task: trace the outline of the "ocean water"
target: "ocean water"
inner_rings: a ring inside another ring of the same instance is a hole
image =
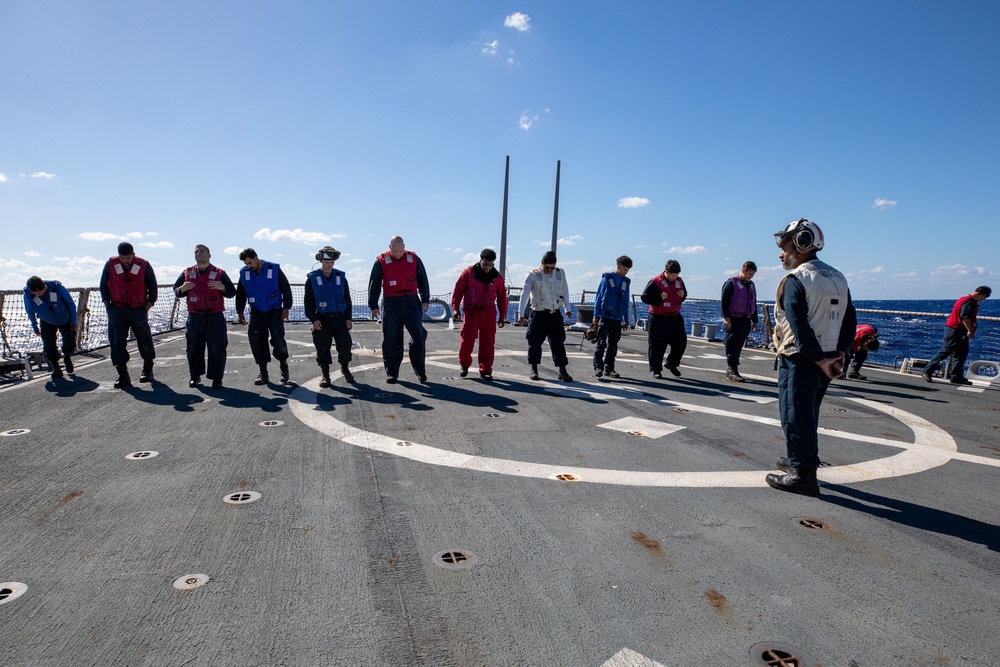
[[[871,324],[879,330],[881,345],[879,350],[870,354],[869,363],[898,367],[906,357],[929,359],[941,345],[945,320],[955,300],[863,300],[854,302],[859,311],[859,322]],[[41,341],[32,332],[25,313],[20,292],[4,291],[3,319],[4,354],[17,355],[41,350]],[[984,360],[1000,362],[1000,321],[992,322],[981,318],[1000,318],[1000,299],[990,298],[981,304],[979,314],[981,319],[977,337],[971,343],[969,361]],[[184,304],[175,305],[172,290],[161,287],[159,298],[150,315],[151,328],[156,332],[182,329],[186,318]],[[94,297],[88,316],[82,319],[81,350],[96,349],[107,345],[107,323],[105,310],[96,291],[85,295]],[[715,340],[722,340],[722,319],[718,300],[692,298],[685,301],[682,311],[689,334],[692,323],[715,324],[717,328]],[[353,317],[357,320],[368,319],[367,294],[352,289]],[[294,306],[289,313],[291,321],[305,321],[302,304],[302,286],[293,286]],[[747,345],[755,347],[767,347],[762,330],[751,335]],[[636,299],[632,320],[646,318],[648,308]],[[439,318],[445,316],[445,308],[433,303],[429,314]],[[508,321],[515,321],[517,299],[512,299],[508,312]],[[591,292],[583,295],[572,295],[573,302],[579,302],[583,297],[592,304],[595,295]],[[235,321],[234,300],[228,300],[226,317]],[[83,289],[70,289],[74,299],[80,300]],[[434,297],[450,303],[450,294]],[[575,305],[571,305],[574,315],[571,321],[576,321]]]

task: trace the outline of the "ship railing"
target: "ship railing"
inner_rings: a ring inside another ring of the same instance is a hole
[[[870,354],[868,363],[893,367],[897,357],[927,359],[933,356],[941,344],[944,321],[949,314],[902,310],[883,310],[858,308],[858,321],[871,324],[879,330],[881,347]],[[33,332],[26,314],[21,290],[0,291],[0,338],[4,359],[40,358],[41,340]],[[95,351],[108,346],[108,326],[107,315],[96,287],[68,288],[78,307],[77,349],[83,352]],[[171,285],[159,285],[157,302],[148,314],[153,334],[182,330],[186,320],[186,305],[174,295]],[[1000,318],[979,316],[980,325],[969,361],[1000,361]],[[685,301],[682,310],[689,332],[693,323],[715,326],[717,337],[721,338],[722,320],[719,299],[691,297]],[[760,326],[748,339],[748,347],[765,348],[770,346],[774,303],[762,301],[759,305]],[[357,322],[371,318],[371,312],[367,305],[367,291],[351,290],[352,316]],[[302,306],[304,289],[302,285],[292,285],[294,305],[289,314],[290,321],[307,321]],[[632,295],[631,322],[633,329],[648,317],[648,308],[636,295]],[[516,322],[521,287],[508,288],[507,322]],[[570,310],[575,313],[580,305],[593,305],[596,292],[586,290],[571,296]],[[227,299],[225,315],[228,321],[236,322],[235,299]],[[445,310],[450,306],[451,293],[431,297],[436,302],[443,302]]]

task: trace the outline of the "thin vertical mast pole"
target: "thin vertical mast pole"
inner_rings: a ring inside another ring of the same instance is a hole
[[[506,280],[506,257],[508,214],[508,197],[509,175],[509,166],[510,158],[506,155],[502,216],[502,222],[500,246],[499,259],[499,273]]]
[[[556,251],[558,232],[558,218],[559,200],[560,178],[560,169],[561,161],[557,161],[557,167],[555,189],[553,220],[552,228],[551,249],[554,253]]]

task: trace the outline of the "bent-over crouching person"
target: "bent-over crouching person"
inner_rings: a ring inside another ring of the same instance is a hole
[[[818,424],[820,407],[830,382],[843,374],[846,353],[851,347],[856,325],[856,314],[845,277],[841,272],[816,258],[816,253],[824,247],[823,235],[817,224],[803,218],[793,222],[774,236],[781,251],[779,255],[783,268],[791,272],[778,285],[775,306],[776,323],[773,336],[778,356],[778,383],[780,419],[786,440],[787,457],[779,459],[778,466],[785,474],[768,474],[765,481],[775,489],[811,496],[820,495],[816,472],[820,462],[818,451]]]
[[[57,333],[62,335],[62,355],[67,373],[74,374],[74,366],[71,358],[76,346],[77,322],[77,311],[76,306],[66,288],[57,280],[44,281],[39,276],[32,276],[27,282],[23,294],[25,309],[34,333],[42,338],[43,351],[50,363],[52,371],[51,376],[53,380],[65,377],[59,363],[60,353],[57,344]]]

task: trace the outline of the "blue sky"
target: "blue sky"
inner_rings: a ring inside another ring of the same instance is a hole
[[[302,282],[319,246],[334,245],[354,289],[364,288],[374,258],[397,233],[425,260],[434,293],[446,293],[483,247],[499,247],[505,155],[511,159],[507,274],[518,287],[550,242],[556,160],[562,160],[558,255],[575,293],[593,288],[621,253],[634,258],[633,280],[641,285],[671,258],[679,259],[692,296],[717,297],[722,281],[748,259],[757,261],[759,291],[768,296],[782,274],[771,234],[802,215],[819,223],[828,241],[820,257],[846,272],[856,299],[954,298],[983,283],[998,286],[1000,150],[998,86],[1000,3],[992,1],[806,1],[602,2],[386,1],[346,2],[0,0],[0,124],[0,289],[20,288],[32,273],[74,286],[94,285],[119,239],[129,238],[167,284],[192,260],[196,242],[211,246],[214,262],[233,272],[240,264],[234,252],[253,245],[263,258],[280,262],[293,282]]]

